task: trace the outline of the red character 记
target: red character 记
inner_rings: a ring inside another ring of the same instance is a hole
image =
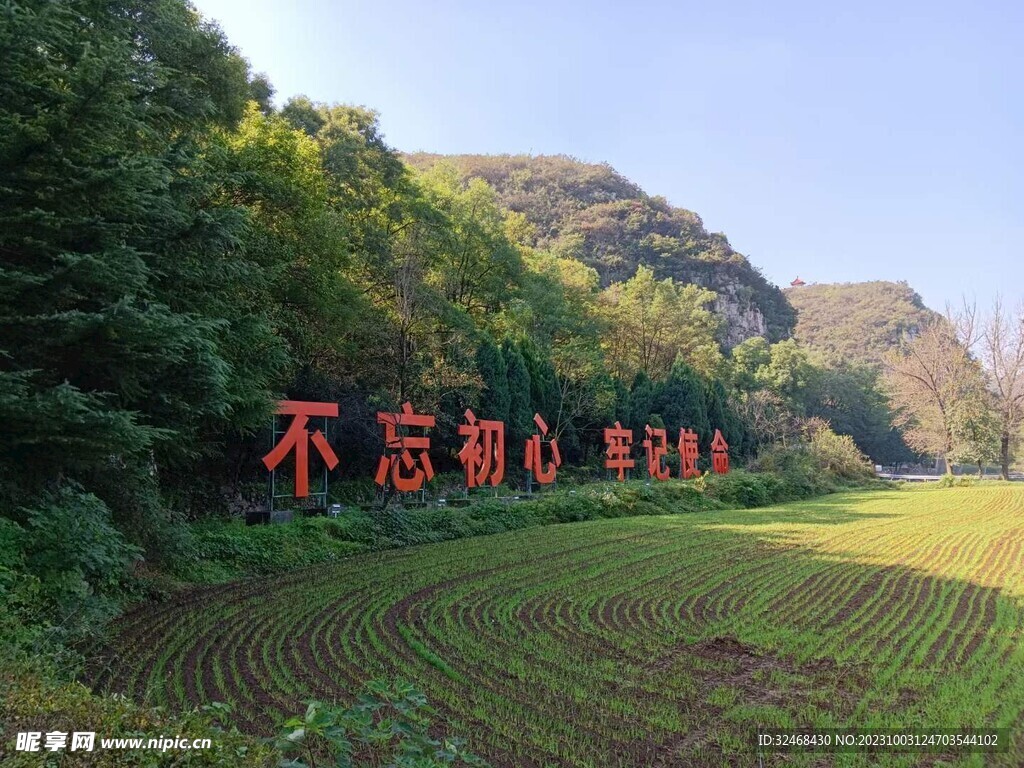
[[[504,446],[504,422],[477,419],[471,409],[467,409],[465,413],[467,424],[459,426],[458,433],[467,439],[458,456],[465,469],[467,488],[479,487],[486,482],[495,487],[503,480],[505,451]]]
[[[283,437],[277,444],[262,460],[268,470],[273,471],[293,448],[295,452],[295,498],[301,498],[309,496],[308,469],[308,442],[311,440],[323,459],[328,469],[333,470],[340,462],[320,429],[311,433],[305,428],[309,417],[338,417],[338,404],[296,401],[279,401],[276,411],[277,415],[292,415],[293,419]]]
[[[604,441],[607,447],[606,452],[605,469],[618,471],[618,481],[623,482],[625,478],[625,470],[635,467],[635,462],[630,456],[630,446],[632,442],[632,430],[624,429],[619,421],[615,421],[614,428],[604,428]]]
[[[402,403],[400,413],[377,412],[377,421],[385,427],[385,448],[387,453],[380,458],[374,482],[383,487],[386,483],[389,475],[395,489],[404,492],[420,490],[426,481],[431,480],[435,473],[429,456],[430,438],[424,435],[414,436],[404,434],[403,428],[411,427],[425,429],[435,427],[435,416],[415,414],[410,402]]]
[[[670,475],[670,470],[664,463],[663,459],[667,454],[667,438],[665,429],[652,428],[650,425],[646,425],[645,430],[647,437],[642,444],[645,448],[649,475],[653,478],[663,481],[668,479]]]
[[[728,445],[724,439],[719,429],[716,429],[713,441],[711,445],[712,457],[712,464],[714,472],[720,474],[725,474],[729,472],[729,466]]]
[[[542,437],[548,435],[548,426],[539,414],[535,414],[534,419],[540,433],[532,436],[526,440],[525,450],[524,467],[531,472],[538,483],[543,484],[549,484],[555,480],[557,468],[562,463],[558,447],[557,440],[553,439],[549,441],[552,459],[546,466],[542,465],[541,449]]]
[[[696,464],[699,457],[698,438],[697,433],[691,429],[680,428],[678,447],[680,457],[680,475],[681,479],[687,479],[699,476],[700,472],[697,468]]]

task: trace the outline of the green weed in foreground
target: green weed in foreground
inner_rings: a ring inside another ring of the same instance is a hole
[[[267,735],[310,699],[349,703],[370,678],[404,678],[422,689],[450,731],[469,737],[470,747],[497,766],[757,765],[749,740],[752,726],[917,727],[1015,727],[1024,714],[1024,487],[998,486],[849,493],[763,509],[597,520],[362,555],[331,565],[192,591],[129,615],[121,623],[117,658],[102,687],[155,696],[176,706],[217,701],[233,701],[245,731]],[[764,765],[935,765],[935,756],[767,756]],[[945,760],[943,764],[1012,766],[1024,763],[1024,739],[1016,734],[1009,754]]]

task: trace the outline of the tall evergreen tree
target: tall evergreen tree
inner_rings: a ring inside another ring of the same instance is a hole
[[[507,365],[501,350],[488,335],[484,337],[477,351],[476,364],[484,386],[480,398],[480,408],[479,417],[494,420],[507,421],[509,416],[510,400]]]
[[[0,297],[0,421],[20,424],[15,437],[3,444],[2,508],[19,524],[29,524],[29,508],[68,502],[70,492],[86,500],[74,506],[102,521],[104,504],[120,530],[153,550],[167,518],[155,499],[162,483],[188,480],[186,465],[202,453],[202,435],[252,423],[270,410],[270,384],[283,357],[269,321],[249,301],[249,286],[258,282],[258,269],[237,249],[244,230],[244,212],[224,200],[216,171],[226,150],[216,137],[236,122],[250,93],[245,62],[183,2],[132,4],[80,0],[66,3],[20,2],[4,5],[0,34]]]
[[[692,368],[682,361],[676,361],[668,377],[658,388],[654,406],[662,416],[672,436],[678,435],[679,428],[693,429],[697,432],[703,444],[710,441],[710,426],[704,385]]]
[[[508,433],[509,444],[514,447],[520,446],[532,431],[531,388],[530,375],[523,355],[513,343],[506,341],[503,346],[503,356],[506,362],[507,380],[509,396]]]

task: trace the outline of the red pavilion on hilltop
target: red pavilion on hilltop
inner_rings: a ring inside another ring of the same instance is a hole
[[[797,278],[792,281],[790,285],[793,287],[798,287],[806,285],[806,282],[804,281],[798,276]]]

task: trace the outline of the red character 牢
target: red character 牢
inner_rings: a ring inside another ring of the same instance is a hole
[[[623,482],[625,478],[625,470],[635,467],[635,462],[630,456],[630,446],[632,442],[632,430],[623,428],[620,422],[616,420],[614,428],[604,428],[604,441],[607,447],[606,452],[605,468],[609,470],[617,469],[619,482]]]
[[[277,444],[262,460],[268,470],[273,471],[293,448],[295,452],[295,498],[301,498],[309,496],[308,465],[308,442],[311,440],[323,459],[328,469],[332,470],[338,465],[339,460],[321,431],[316,429],[312,434],[305,428],[309,417],[338,417],[338,404],[296,401],[279,401],[276,411],[277,415],[292,415],[293,419],[283,437]]]
[[[680,475],[681,479],[688,479],[694,477],[698,477],[700,473],[696,465],[699,457],[698,438],[697,433],[691,429],[680,428],[678,447],[680,457]]]
[[[500,421],[477,419],[472,411],[468,409],[465,413],[467,424],[459,426],[458,433],[468,438],[457,456],[465,468],[467,488],[475,488],[487,482],[496,487],[503,480],[505,452],[504,447],[504,423]]]
[[[729,472],[729,466],[728,445],[724,439],[719,429],[716,429],[713,441],[711,445],[712,457],[712,463],[714,472],[720,474],[725,474]]]
[[[555,480],[557,468],[562,463],[556,439],[548,440],[553,460],[543,467],[541,453],[542,437],[548,435],[548,426],[539,414],[535,414],[534,419],[540,433],[532,436],[526,440],[524,466],[534,477],[539,484],[549,484]]]
[[[663,459],[667,454],[667,438],[665,429],[652,428],[650,425],[646,425],[645,430],[647,437],[642,444],[645,448],[649,475],[653,478],[663,481],[668,479],[670,475],[670,469],[664,464]]]
[[[404,434],[402,428],[415,427],[424,429],[434,427],[436,422],[435,417],[426,415],[415,414],[410,402],[402,403],[400,413],[377,412],[377,421],[385,426],[385,449],[391,453],[380,457],[374,482],[383,487],[386,483],[389,475],[395,489],[404,492],[420,490],[426,481],[431,480],[435,473],[429,456],[430,438],[426,436],[411,436]]]

